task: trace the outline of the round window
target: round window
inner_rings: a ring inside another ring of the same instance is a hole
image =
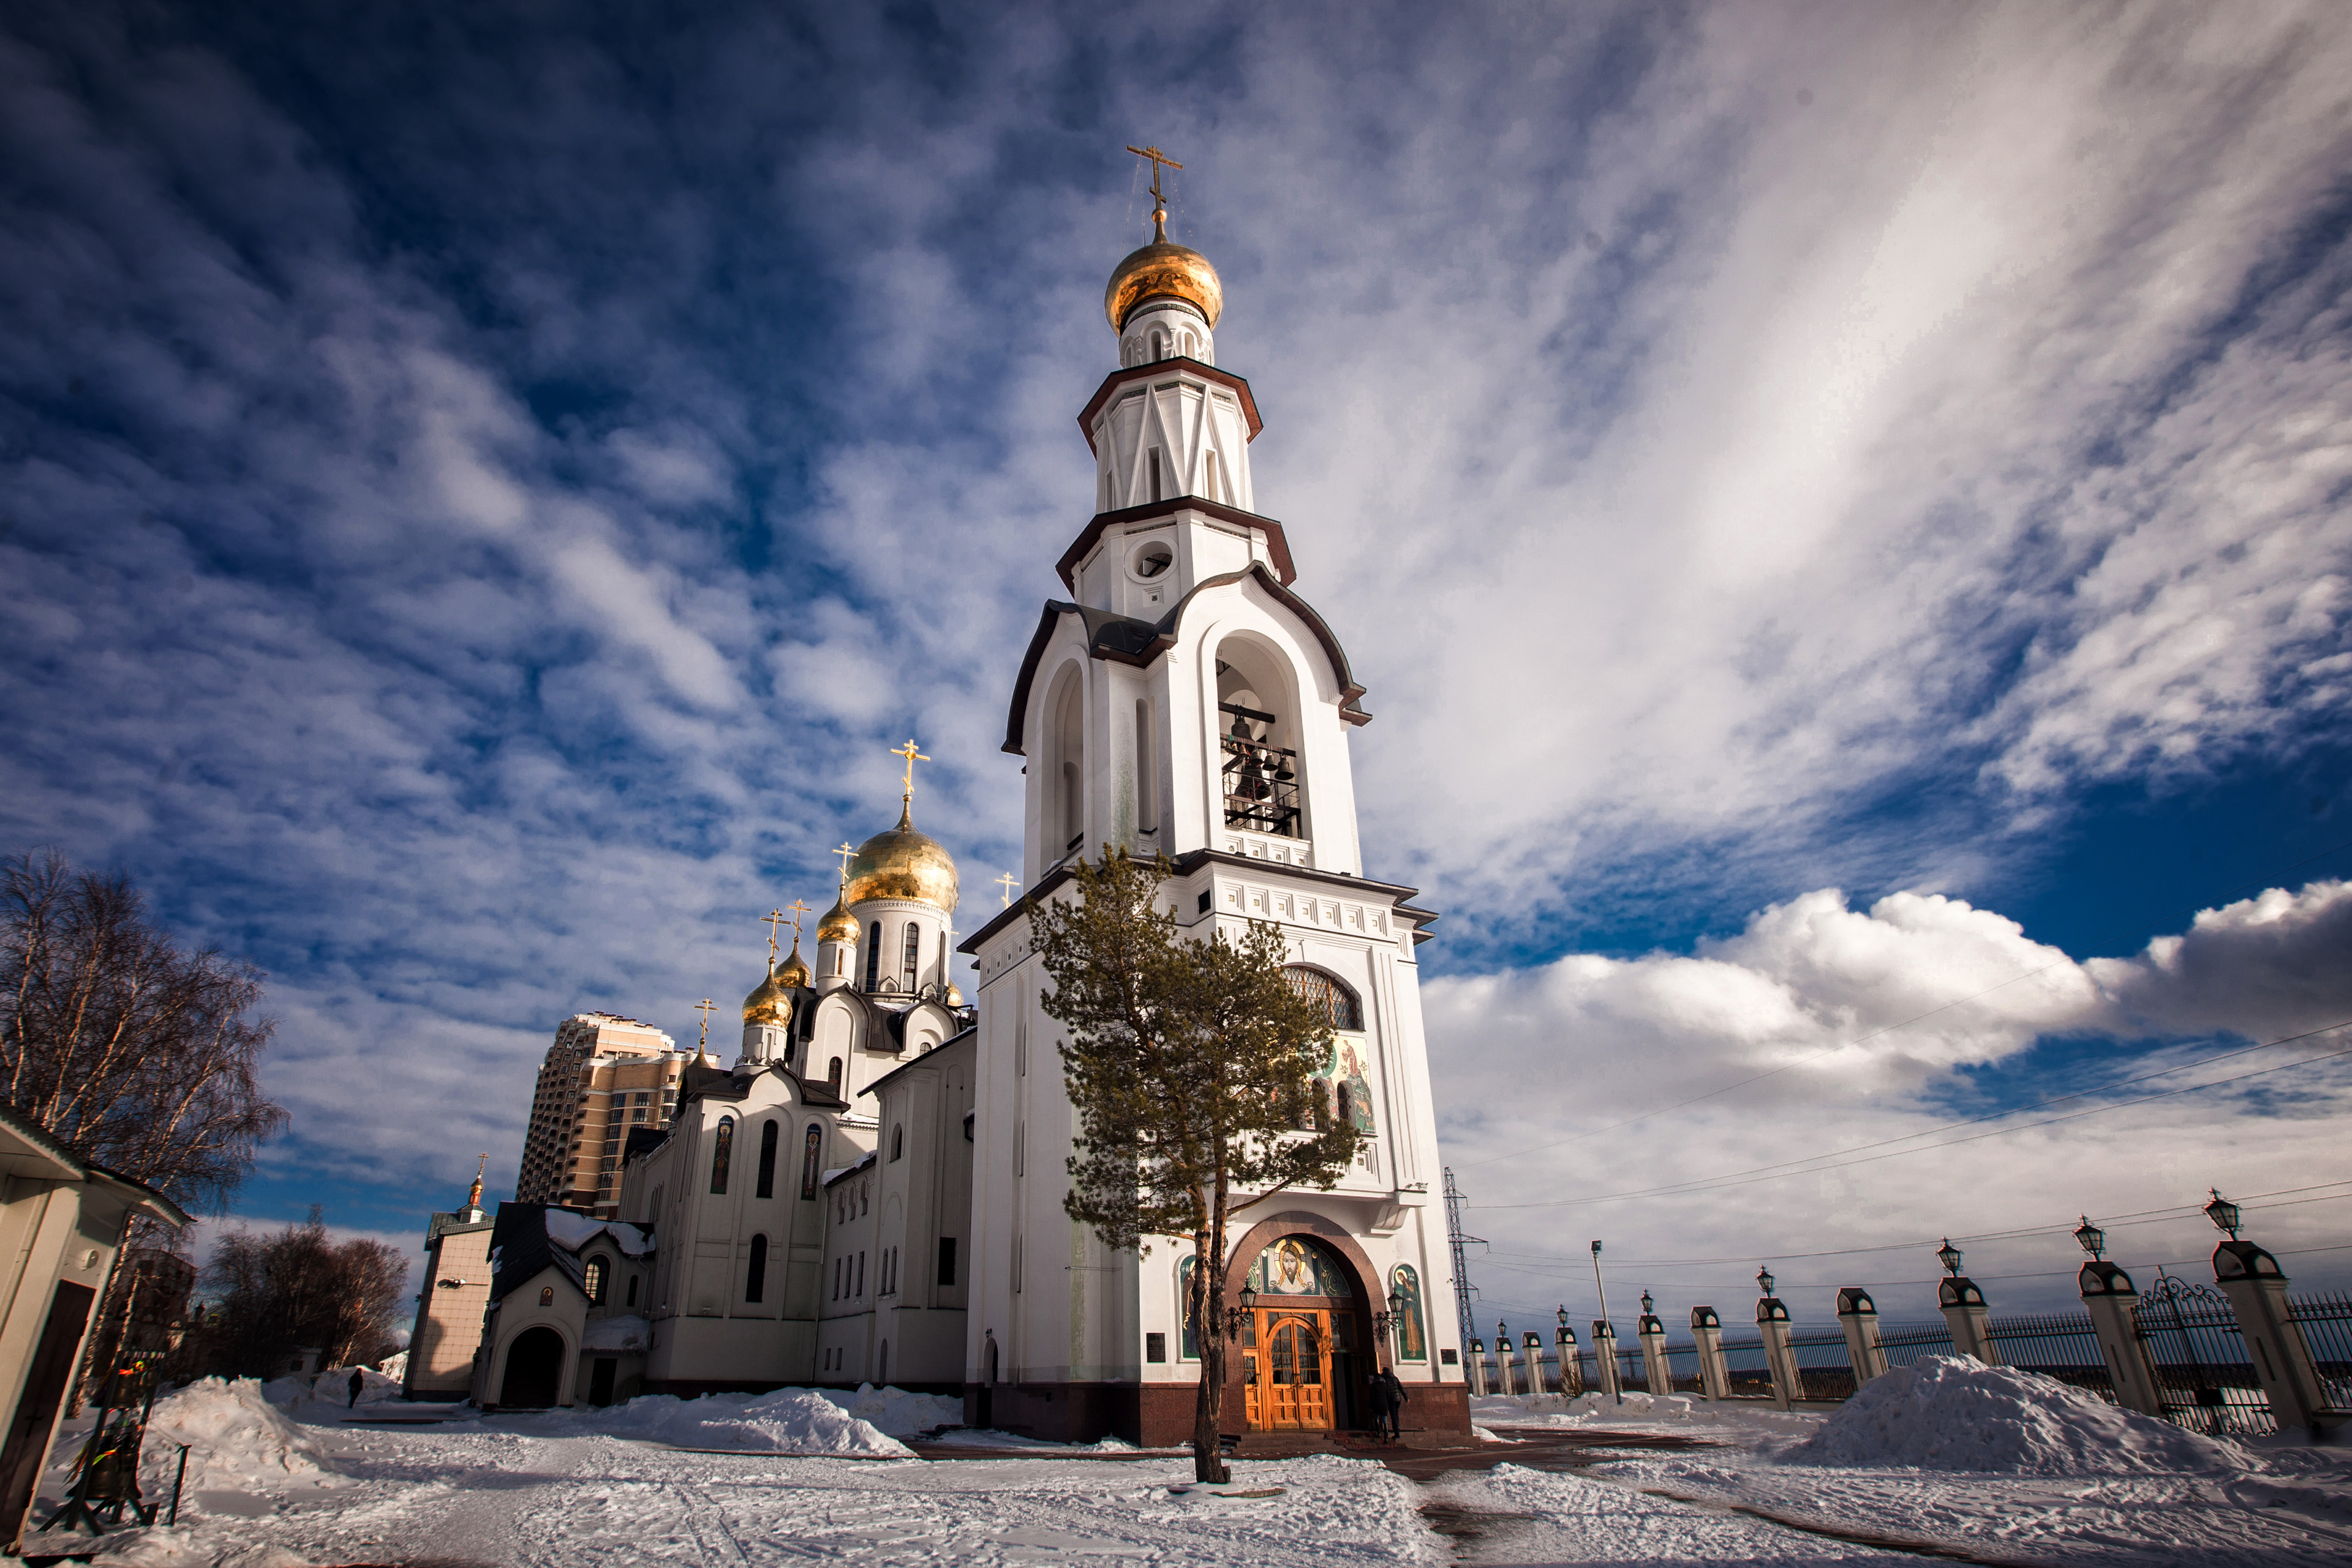
[[[1148,579],[1155,578],[1166,573],[1173,565],[1173,552],[1171,547],[1164,542],[1154,542],[1145,545],[1137,552],[1133,561],[1133,569],[1139,576]]]

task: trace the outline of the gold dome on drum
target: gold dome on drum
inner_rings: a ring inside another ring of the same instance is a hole
[[[774,972],[776,982],[781,985],[789,989],[809,988],[813,983],[812,971],[799,954],[797,934],[790,953]]]
[[[793,1005],[787,986],[779,972],[772,964],[768,975],[745,999],[742,1015],[745,1025],[764,1025],[787,1026],[791,1019]]]
[[[847,915],[844,902],[838,896],[836,901],[823,916],[817,927],[817,940],[820,944],[833,942],[855,945],[859,938],[859,929],[856,922]]]
[[[1155,214],[1156,241],[1129,254],[1113,272],[1106,291],[1105,312],[1115,331],[1121,331],[1136,309],[1150,299],[1174,298],[1196,306],[1213,330],[1222,313],[1222,284],[1215,268],[1198,252],[1166,240],[1163,212]]]
[[[912,827],[908,805],[897,826],[865,842],[849,863],[841,901],[843,909],[877,899],[905,900],[930,904],[944,912],[952,912],[959,900],[959,877],[953,861],[941,845]]]

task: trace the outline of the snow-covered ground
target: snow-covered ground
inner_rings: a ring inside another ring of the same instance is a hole
[[[917,1460],[898,1440],[951,1418],[954,1404],[891,1389],[635,1401],[625,1407],[482,1417],[459,1406],[439,1426],[369,1425],[442,1408],[313,1399],[298,1384],[275,1405],[257,1384],[200,1384],[158,1405],[146,1484],[168,1493],[174,1440],[194,1444],[182,1528],[126,1534],[101,1561],[124,1568],[293,1568],[294,1564],[446,1562],[484,1564],[1034,1563],[1047,1558],[1225,1564],[1744,1563],[1801,1565],[1919,1559],[1835,1534],[1954,1546],[1984,1561],[2063,1566],[2246,1562],[2278,1565],[2352,1562],[2352,1448],[2201,1440],[2022,1374],[1954,1361],[1889,1377],[1829,1418],[1634,1394],[1622,1405],[1532,1398],[1479,1401],[1481,1425],[1690,1436],[1710,1446],[1685,1450],[1611,1449],[1591,1468],[1561,1475],[1510,1462],[1418,1485],[1369,1460],[1328,1457],[1234,1464],[1237,1482],[1282,1493],[1255,1500],[1181,1492],[1191,1461],[1109,1445],[945,1462]],[[46,1477],[45,1497],[63,1495],[62,1464]],[[1457,1532],[1433,1533],[1424,1508]]]

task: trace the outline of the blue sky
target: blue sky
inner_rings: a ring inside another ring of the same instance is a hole
[[[1591,1230],[1671,1308],[1743,1285],[1760,1252],[1838,1254],[1792,1279],[1801,1312],[1848,1281],[1913,1290],[1936,1236],[2029,1230],[1971,1252],[2018,1303],[2063,1299],[2074,1215],[2151,1213],[2126,1262],[2197,1258],[2205,1185],[2275,1194],[2343,1177],[2344,1063],[2328,1062],[1968,1146],[1683,1196],[1584,1200],[1892,1138],[2352,1019],[2348,283],[2352,49],[2326,7],[1667,6],[931,10],[142,6],[19,5],[0,31],[1,840],[130,871],[175,929],[264,965],[281,1028],[268,1081],[296,1113],[237,1211],[409,1237],[489,1151],[493,1190],[512,1178],[534,1064],[561,1016],[602,1006],[691,1036],[697,998],[739,996],[758,976],[761,911],[831,888],[829,847],[887,826],[899,740],[932,755],[918,811],[980,889],[1014,860],[1019,765],[996,747],[1018,652],[1093,492],[1075,414],[1115,357],[1099,289],[1145,225],[1131,141],[1176,153],[1174,229],[1223,274],[1220,352],[1265,411],[1255,479],[1370,695],[1355,756],[1370,871],[1417,886],[1446,919],[1423,955],[1442,1130],[1496,1255],[1477,1274],[1487,1302],[1527,1314],[1570,1289]],[[2335,1188],[2259,1212],[2299,1279],[2352,1277]],[[2162,1080],[2168,1088],[2340,1049],[2329,1037]]]

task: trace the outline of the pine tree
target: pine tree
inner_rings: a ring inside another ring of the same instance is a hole
[[[1164,858],[1144,863],[1108,846],[1101,863],[1076,865],[1076,898],[1049,902],[1038,911],[1031,943],[1053,985],[1041,1003],[1068,1037],[1058,1051],[1077,1123],[1065,1211],[1113,1248],[1149,1254],[1153,1238],[1189,1238],[1196,1258],[1187,1308],[1202,1357],[1193,1438],[1197,1479],[1216,1483],[1228,1479],[1218,1447],[1231,1311],[1224,1302],[1227,1228],[1235,1216],[1293,1187],[1329,1188],[1357,1155],[1361,1135],[1330,1112],[1315,1081],[1332,1052],[1330,1020],[1289,984],[1278,927],[1253,921],[1236,941],[1219,930],[1203,941],[1182,937],[1160,889],[1171,868]]]

